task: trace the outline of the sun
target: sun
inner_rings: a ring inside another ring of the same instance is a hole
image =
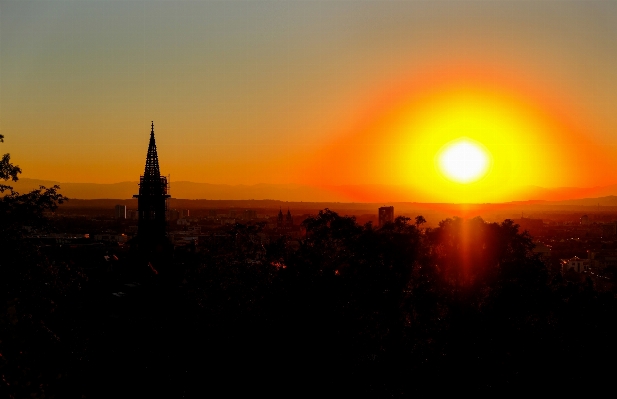
[[[490,165],[490,155],[484,146],[480,143],[465,137],[461,137],[444,145],[437,154],[437,163],[439,171],[450,180],[459,183],[465,184],[474,182],[486,175]]]

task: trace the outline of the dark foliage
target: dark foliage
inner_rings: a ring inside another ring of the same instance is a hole
[[[499,224],[476,219],[446,219],[433,229],[423,228],[424,218],[400,218],[378,229],[326,209],[303,222],[307,235],[292,245],[283,237],[262,244],[263,225],[237,225],[217,230],[204,241],[174,253],[175,279],[144,274],[125,298],[111,295],[123,287],[132,265],[129,253],[114,268],[86,267],[89,258],[77,259],[75,253],[31,251],[13,263],[2,263],[5,278],[13,287],[3,312],[0,366],[13,397],[139,397],[150,396],[183,397],[258,392],[295,397],[304,393],[376,396],[399,396],[447,392],[511,392],[592,390],[605,385],[611,371],[602,367],[604,360],[615,355],[614,294],[596,292],[590,282],[573,283],[561,278],[549,278],[545,265],[533,254],[532,238],[509,220]],[[565,381],[562,377],[575,371],[579,382]],[[36,195],[27,200],[36,203]]]
[[[14,165],[10,162],[10,155],[8,153],[3,155],[0,161],[0,180],[7,181],[7,180],[16,181],[18,180],[18,176],[21,172],[21,170],[18,166]],[[0,194],[7,190],[11,190],[13,188],[11,186],[0,184]],[[0,134],[0,143],[4,142],[4,136]]]
[[[60,344],[60,338],[49,326],[50,316],[62,302],[62,298],[85,278],[80,271],[60,262],[56,262],[45,257],[38,247],[24,239],[26,227],[34,231],[44,232],[49,226],[44,213],[54,210],[67,199],[58,192],[59,187],[46,188],[42,186],[37,190],[24,194],[15,193],[9,185],[0,185],[0,192],[5,194],[0,199],[0,274],[0,367],[2,378],[0,389],[14,397],[40,397],[51,382],[58,379],[58,374],[51,365],[55,364],[65,371],[68,367],[66,350],[71,347]],[[10,163],[10,154],[5,154],[0,162],[0,180],[17,181],[22,169]],[[4,140],[0,134],[0,143]]]

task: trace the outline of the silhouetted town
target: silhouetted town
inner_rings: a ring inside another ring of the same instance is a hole
[[[249,239],[255,244],[254,250],[246,260],[250,263],[261,264],[266,246],[274,242],[283,242],[287,248],[298,248],[307,233],[304,221],[316,215],[320,209],[312,208],[306,204],[274,201],[195,201],[199,207],[192,209],[164,209],[164,228],[161,236],[167,237],[176,252],[190,251],[199,253],[216,249],[218,240],[231,238],[239,226],[250,229]],[[606,211],[584,214],[579,211],[563,211],[558,213],[527,217],[511,218],[521,232],[526,231],[533,237],[534,253],[538,254],[552,274],[560,273],[574,280],[590,278],[598,290],[611,290],[617,267],[617,212]],[[27,239],[45,246],[68,245],[74,248],[97,245],[116,256],[129,251],[129,242],[135,238],[139,229],[139,211],[123,205],[104,207],[105,203],[109,206],[114,200],[107,200],[72,208],[70,203],[48,216],[58,228],[67,230],[53,233],[36,231],[29,226],[24,226]],[[377,229],[395,221],[395,212],[393,205],[376,209],[373,215],[366,213],[353,217],[358,224],[372,223]],[[301,214],[293,214],[289,209],[283,210],[285,205],[301,209]],[[347,204],[336,203],[329,206],[345,209]],[[252,208],[242,207],[248,203],[254,205],[260,202],[264,203]],[[208,202],[215,203],[214,208],[207,207]],[[231,251],[227,255],[232,259],[235,254]],[[396,215],[412,218],[411,214]],[[279,209],[274,208],[280,202]]]
[[[615,317],[617,285],[617,214],[606,210],[538,214],[491,222],[475,217],[426,220],[424,216],[400,213],[387,203],[355,214],[358,204],[337,204],[319,209],[310,204],[273,201],[187,201],[172,198],[173,183],[161,174],[152,123],[145,168],[134,200],[67,201],[53,189],[42,189],[29,196],[10,194],[2,201],[4,215],[2,277],[5,292],[0,355],[3,388],[9,397],[195,397],[253,392],[290,396],[331,392],[343,395],[404,396],[416,393],[471,392],[517,392],[539,387],[555,392],[595,389],[612,381],[613,370],[603,362],[617,355]],[[574,372],[576,380],[565,380]]]

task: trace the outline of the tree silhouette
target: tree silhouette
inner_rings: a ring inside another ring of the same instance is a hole
[[[11,164],[10,159],[10,154],[7,153],[3,155],[0,161],[0,179],[5,181],[9,180],[16,181],[18,180],[18,176],[21,172],[21,170],[18,166]],[[11,186],[0,184],[0,193],[1,193],[7,190],[12,190]],[[4,136],[0,134],[0,143],[4,142]]]
[[[68,199],[59,193],[59,185],[48,188],[42,186],[37,190],[22,194],[16,193],[10,185],[0,184],[0,193],[9,192],[0,199],[0,303],[0,329],[2,336],[0,343],[0,364],[9,393],[13,397],[21,397],[42,395],[48,384],[57,379],[56,367],[62,364],[64,358],[54,343],[58,337],[47,325],[55,305],[66,293],[66,288],[80,277],[65,264],[51,261],[41,253],[38,247],[26,239],[24,232],[26,226],[40,230],[48,227],[45,213],[54,209]],[[22,169],[10,163],[10,154],[4,154],[0,163],[0,181],[17,181]],[[0,135],[0,143],[5,138]]]

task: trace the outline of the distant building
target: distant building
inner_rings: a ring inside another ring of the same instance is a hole
[[[137,210],[127,210],[127,219],[136,220],[138,220],[138,216],[139,214]]]
[[[389,222],[393,222],[394,220],[394,209],[393,205],[388,207],[380,207],[378,210],[378,222],[379,227],[381,227],[387,223]]]
[[[602,225],[602,232],[603,236],[607,237],[611,237],[617,235],[617,224],[615,223],[606,223]]]
[[[170,209],[166,211],[166,218],[168,221],[172,221],[184,218],[189,217],[190,213],[190,211],[186,209],[179,209],[181,210],[175,209]]]
[[[583,225],[589,225],[590,223],[590,221],[588,215],[583,215],[580,219],[580,224]]]
[[[588,255],[590,263],[590,267],[596,270],[602,270],[608,267],[617,268],[617,251],[608,249],[610,250],[588,251]]]
[[[127,217],[127,207],[124,205],[116,205],[115,208],[115,218],[118,219],[126,219]]]
[[[590,263],[589,259],[581,259],[576,256],[569,259],[561,259],[563,273],[569,270],[573,270],[576,272],[584,272],[589,270]]]
[[[303,229],[301,225],[294,225],[293,218],[289,208],[286,214],[283,214],[282,209],[280,209],[276,219],[276,226],[273,230],[274,236],[284,236],[293,239],[298,239],[303,236]]]
[[[284,216],[281,208],[277,217],[277,228],[281,228],[294,226],[293,225],[293,219],[289,209],[288,210],[287,214]]]
[[[182,226],[190,226],[190,221],[187,219],[181,218],[183,219],[178,219],[176,220],[176,224]]]
[[[175,209],[171,209],[166,211],[166,220],[173,221],[177,220],[181,218],[181,212]]]
[[[257,212],[254,210],[244,210],[243,217],[244,220],[252,220],[257,218]]]

